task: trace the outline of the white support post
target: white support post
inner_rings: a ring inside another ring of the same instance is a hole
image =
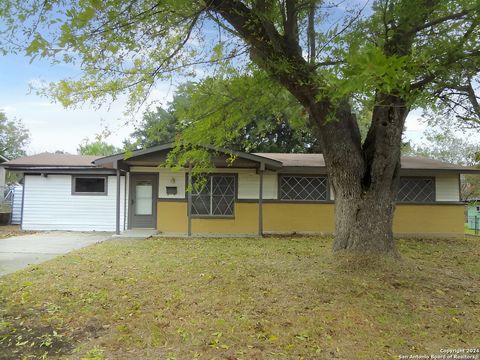
[[[120,178],[121,180],[120,172],[120,168],[119,170],[118,165],[117,163],[116,176],[116,235],[120,235],[120,197],[121,191],[120,187],[121,183]]]

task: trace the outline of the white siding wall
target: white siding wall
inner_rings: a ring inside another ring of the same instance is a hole
[[[250,171],[244,171],[238,173],[238,199],[258,199],[259,193],[260,178],[258,174],[257,175],[254,169]],[[263,178],[263,199],[277,199],[277,174],[272,172],[265,172]]]
[[[22,228],[26,230],[42,230],[109,231],[115,231],[116,223],[116,176],[108,176],[108,195],[71,195],[72,179],[71,175],[51,175],[47,177],[29,175],[25,175],[25,186],[23,218]],[[124,177],[121,177],[121,202],[120,227],[123,228],[124,212]]]
[[[168,169],[159,169],[159,186],[158,197],[160,198],[185,199],[186,180],[186,176],[184,171],[172,171]],[[173,195],[167,195],[166,189],[167,185],[169,188],[170,186],[177,187],[177,194]]]
[[[436,201],[460,201],[459,186],[459,179],[457,174],[447,174],[445,175],[436,175],[435,184],[436,182]]]

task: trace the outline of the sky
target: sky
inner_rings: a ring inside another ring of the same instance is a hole
[[[27,150],[28,155],[46,151],[53,152],[59,150],[76,153],[79,144],[86,138],[92,139],[106,127],[112,132],[107,141],[117,146],[121,146],[123,141],[132,131],[136,122],[140,121],[143,109],[134,114],[134,118],[124,115],[125,107],[125,99],[120,99],[113,103],[97,108],[89,104],[84,104],[72,109],[65,109],[61,104],[53,102],[52,99],[40,96],[30,91],[30,85],[35,85],[43,81],[48,82],[57,81],[64,78],[77,77],[81,74],[79,69],[69,65],[60,64],[52,65],[45,61],[35,61],[31,63],[29,58],[19,55],[8,55],[0,58],[0,109],[6,113],[9,119],[16,118],[21,120],[30,133],[31,140]],[[171,100],[175,86],[170,83],[160,83],[152,93],[152,98],[163,105]]]

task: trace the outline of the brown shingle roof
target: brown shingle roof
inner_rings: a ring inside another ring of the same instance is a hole
[[[45,152],[39,154],[23,157],[3,163],[2,166],[9,168],[17,168],[64,167],[66,168],[89,167],[93,168],[98,167],[92,163],[94,160],[102,158],[102,156],[76,155],[68,154],[57,154]],[[254,155],[281,162],[283,167],[325,167],[325,162],[322,154],[274,153],[255,153]],[[423,157],[402,157],[402,169],[406,170],[410,169],[415,170],[448,170],[474,172],[480,172],[480,170],[475,168],[452,164]]]
[[[274,153],[257,153],[254,155],[262,156],[274,160],[281,161],[284,167],[325,167],[325,162],[322,154]],[[413,169],[418,170],[422,169],[427,170],[442,170],[475,171],[479,171],[479,169],[449,163],[422,157],[416,157],[404,156],[401,160],[401,165],[402,169]]]
[[[21,157],[7,162],[1,165],[9,167],[96,167],[92,162],[101,156],[82,155],[62,154],[58,154],[45,152],[34,155]]]

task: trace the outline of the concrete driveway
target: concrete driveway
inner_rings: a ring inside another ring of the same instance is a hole
[[[86,246],[109,239],[113,233],[99,232],[79,232],[51,231],[0,239],[0,276],[22,269],[31,264],[37,264],[55,257]]]

